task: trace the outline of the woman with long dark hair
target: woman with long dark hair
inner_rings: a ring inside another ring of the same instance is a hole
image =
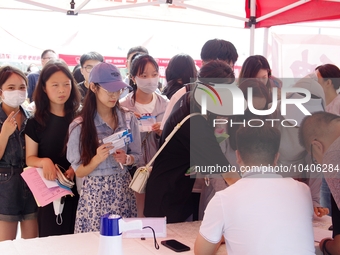
[[[256,78],[260,80],[266,87],[268,91],[269,95],[270,102],[272,102],[272,94],[273,88],[277,88],[277,94],[278,98],[280,98],[281,92],[282,82],[278,79],[272,76],[270,65],[265,57],[261,55],[254,55],[249,57],[244,61],[239,76],[239,84],[241,84],[244,79],[251,78]]]
[[[71,72],[66,64],[61,60],[50,60],[44,67],[40,75],[39,80],[34,92],[33,97],[36,108],[33,118],[28,120],[25,132],[26,148],[26,162],[28,166],[38,167],[43,169],[43,175],[48,180],[56,180],[56,168],[55,164],[59,165],[65,176],[70,180],[74,180],[74,171],[66,157],[66,151],[65,147],[68,136],[68,128],[76,114],[80,104],[80,93]],[[66,198],[62,198],[63,205],[57,206],[59,202],[55,203],[51,203],[43,207],[38,207],[38,215],[39,237],[44,237],[53,235],[72,234],[74,230],[75,214],[79,196],[77,192],[76,185],[72,189],[74,196],[66,196]],[[57,221],[55,217],[59,217]]]
[[[162,93],[162,94],[167,96],[168,99],[171,99],[172,95],[174,94],[186,84],[196,80],[197,76],[197,72],[194,60],[189,55],[185,54],[178,54],[171,58],[165,72],[167,84]]]
[[[129,187],[131,179],[127,166],[137,165],[141,158],[141,151],[140,138],[137,120],[133,113],[122,109],[119,104],[119,97],[122,91],[127,85],[123,82],[118,68],[111,64],[105,63],[101,63],[93,67],[89,77],[89,90],[85,98],[83,107],[79,117],[72,122],[69,129],[70,134],[67,146],[67,157],[76,173],[77,177],[84,177],[83,184],[81,189],[75,224],[75,233],[97,231],[100,229],[100,217],[107,213],[115,214],[124,217],[136,217],[136,205],[134,193]],[[127,129],[130,131],[133,137],[133,142],[120,148],[114,148],[111,143],[104,143],[102,139]]]

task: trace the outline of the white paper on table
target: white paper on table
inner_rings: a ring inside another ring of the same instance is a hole
[[[320,242],[322,239],[327,238],[332,238],[332,231],[327,230],[319,228],[314,227],[313,230],[314,228],[314,241],[316,242]]]
[[[141,220],[142,222],[143,227],[148,226],[152,227],[154,229],[156,237],[165,237],[167,236],[166,217],[161,217],[157,218],[151,217],[149,218],[124,218],[123,220],[127,222],[137,220]],[[137,230],[131,230],[123,232],[123,238],[134,238],[149,237],[153,237],[153,233],[151,229],[149,228],[145,228],[147,229]]]
[[[43,181],[47,187],[48,188],[57,187],[59,186],[57,182],[55,181],[51,181],[44,178],[43,173],[43,169],[41,168],[36,168],[37,171]]]

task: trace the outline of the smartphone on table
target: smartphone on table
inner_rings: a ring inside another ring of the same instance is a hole
[[[185,245],[182,243],[174,239],[169,239],[171,240],[165,240],[161,241],[161,244],[172,250],[174,250],[176,252],[180,252],[189,251],[190,249],[190,247]]]

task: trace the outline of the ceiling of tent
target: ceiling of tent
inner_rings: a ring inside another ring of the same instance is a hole
[[[87,14],[120,17],[128,17],[137,19],[160,20],[165,21],[212,25],[221,25],[238,26],[249,19],[251,0],[170,0],[172,4],[166,4],[169,0],[49,0],[0,0],[0,9],[15,10],[46,11],[73,14]],[[282,0],[278,1],[268,0],[254,0],[256,3],[256,27],[268,27],[276,25],[289,24],[299,22],[340,19],[340,0]],[[235,20],[240,21],[235,24]]]
[[[237,45],[237,49],[248,49],[240,51],[240,58],[249,56],[249,31],[242,28],[250,15],[248,7],[250,0],[174,0],[172,5],[166,4],[164,0],[0,0],[0,38],[7,40],[0,40],[0,52],[20,54],[27,52],[31,55],[39,56],[44,49],[51,48],[62,54],[78,55],[91,50],[100,51],[103,55],[124,57],[129,48],[138,44],[146,46],[154,56],[167,58],[181,52],[189,53],[198,60],[201,47],[207,39],[218,38],[228,40]],[[337,12],[340,16],[340,3],[321,0],[256,0],[258,19],[262,19],[279,9],[297,5],[297,13],[292,13],[294,9],[272,16],[257,23],[256,27],[263,27],[300,21],[298,17],[304,20],[313,20],[320,17],[321,13],[329,13],[331,18],[338,18],[331,13]],[[71,10],[79,15],[66,15]],[[76,2],[73,10],[70,5],[71,1]],[[317,7],[317,13],[309,8]],[[323,7],[332,7],[331,10]]]
[[[16,10],[57,12],[65,14],[70,11],[76,12],[80,16],[86,14],[105,16],[152,20],[159,20],[173,22],[179,22],[219,26],[233,26],[242,27],[243,23],[246,19],[244,9],[244,1],[224,0],[173,0],[173,5],[165,4],[165,0],[47,0],[0,0],[0,9],[12,10]],[[74,9],[71,9],[70,1],[75,1]]]
[[[178,1],[181,6],[163,4],[158,1],[142,0],[115,0],[111,1],[99,0],[75,0],[75,10],[84,3],[88,3],[79,10],[78,16],[66,15],[70,8],[70,0],[0,0],[0,34],[5,38],[15,43],[6,43],[0,40],[0,53],[7,52],[21,54],[32,52],[31,54],[40,55],[44,49],[51,48],[62,54],[78,55],[91,50],[97,51],[107,56],[125,56],[129,48],[138,45],[142,45],[150,49],[153,56],[168,58],[181,52],[190,53],[196,59],[200,59],[199,53],[204,42],[212,38],[219,38],[232,41],[240,38],[239,33],[248,34],[243,28],[245,17],[238,20],[225,16],[225,13],[231,12],[236,16],[244,16],[244,2],[234,3],[234,0],[192,0]],[[237,44],[249,44],[248,39]],[[210,12],[202,12],[207,9],[208,7]],[[20,43],[26,45],[20,48]]]

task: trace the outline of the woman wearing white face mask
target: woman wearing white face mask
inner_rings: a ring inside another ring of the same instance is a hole
[[[158,89],[159,69],[157,62],[150,55],[144,54],[137,54],[132,57],[132,61],[130,69],[130,78],[132,83],[133,91],[124,98],[120,100],[120,105],[127,108],[135,113],[135,114],[139,119],[139,123],[142,145],[143,160],[139,163],[142,165],[146,165],[151,159],[157,151],[158,149],[159,138],[161,134],[160,125],[167,105],[169,100],[166,98],[154,92]],[[144,194],[136,194],[137,202],[137,211],[138,217],[143,216],[144,200]],[[131,175],[135,172],[130,171]]]
[[[37,205],[31,192],[20,175],[26,165],[25,160],[25,144],[24,131],[29,114],[20,106],[25,100],[27,95],[27,80],[23,72],[11,66],[5,66],[0,69],[0,96],[2,101],[0,105],[0,206],[0,241],[8,240],[12,240],[16,238],[18,223],[20,221],[21,233],[21,238],[34,238],[38,236],[37,217]]]

